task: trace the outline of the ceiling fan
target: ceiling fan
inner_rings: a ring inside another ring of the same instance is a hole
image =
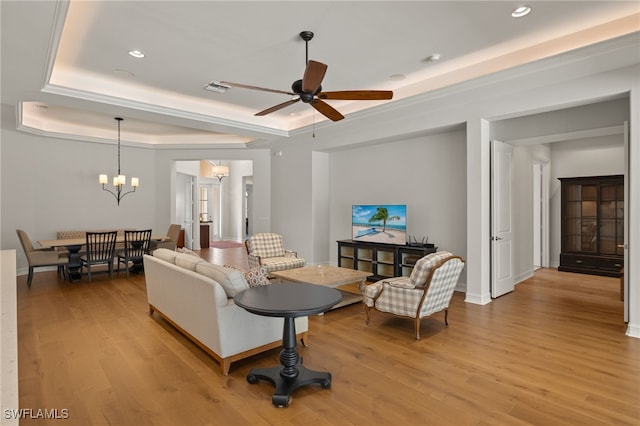
[[[305,41],[306,55],[306,67],[302,80],[297,80],[292,84],[291,91],[284,91],[224,81],[210,83],[225,86],[249,89],[289,95],[294,97],[287,101],[266,109],[255,114],[255,116],[264,116],[301,101],[309,104],[319,112],[334,122],[345,118],[342,114],[323,100],[385,100],[392,99],[393,91],[369,90],[356,90],[323,92],[321,84],[327,69],[327,65],[319,62],[308,59],[308,42],[313,38],[314,33],[310,31],[302,31],[299,35]]]

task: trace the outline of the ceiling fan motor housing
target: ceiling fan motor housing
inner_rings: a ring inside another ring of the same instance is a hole
[[[302,91],[302,79],[295,81],[292,85],[292,91],[300,96],[300,100],[306,103],[313,101],[316,94],[321,92],[322,88],[323,87],[319,86],[315,93],[306,93]]]

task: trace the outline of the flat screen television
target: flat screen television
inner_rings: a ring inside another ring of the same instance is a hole
[[[406,205],[376,204],[378,205],[352,205],[352,240],[361,241],[392,244],[405,244],[407,240],[406,228],[407,210]]]

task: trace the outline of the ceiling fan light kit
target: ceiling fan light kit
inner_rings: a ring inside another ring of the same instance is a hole
[[[357,90],[322,92],[322,81],[328,68],[326,64],[308,59],[308,42],[313,38],[314,33],[310,31],[302,31],[299,35],[301,39],[305,41],[306,60],[305,65],[305,71],[302,79],[293,82],[290,92],[225,81],[213,81],[207,85],[206,89],[222,93],[220,87],[226,90],[233,87],[277,93],[292,96],[289,100],[266,109],[253,115],[262,116],[272,113],[301,101],[310,105],[316,110],[332,121],[338,121],[344,118],[341,113],[323,100],[385,100],[392,99],[393,91],[371,90]]]

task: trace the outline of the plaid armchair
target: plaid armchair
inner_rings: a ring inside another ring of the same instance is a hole
[[[249,267],[252,269],[259,266],[265,266],[268,272],[273,272],[277,271],[302,267],[305,265],[305,259],[297,257],[297,253],[293,251],[284,249],[283,240],[281,235],[273,233],[257,233],[245,240],[245,247],[247,251]]]
[[[363,296],[363,300],[366,313],[366,325],[370,323],[370,309],[374,308],[379,311],[414,319],[416,341],[420,339],[420,319],[444,310],[445,314],[445,324],[448,325],[448,307],[464,266],[464,261],[459,257],[445,251],[440,251],[426,256],[417,261],[410,277],[398,277],[381,280],[366,287]]]

